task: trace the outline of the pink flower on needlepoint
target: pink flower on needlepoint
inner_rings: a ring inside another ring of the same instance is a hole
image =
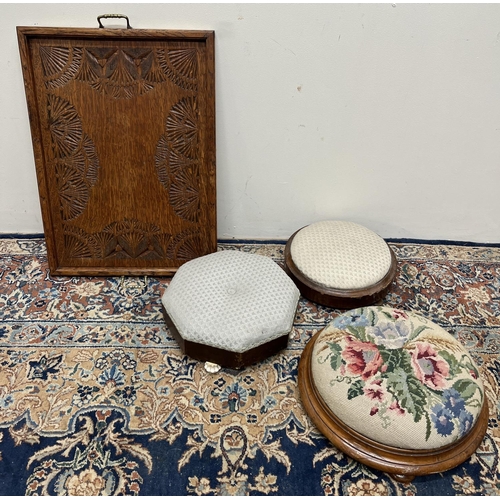
[[[393,410],[396,414],[401,416],[405,414],[405,410],[399,405],[398,401],[393,401],[389,407],[388,406],[389,410]]]
[[[424,384],[433,389],[443,389],[446,385],[446,380],[449,375],[449,365],[434,349],[430,344],[422,342],[417,344],[411,355],[411,362],[417,378]]]
[[[385,393],[381,386],[383,380],[379,379],[374,381],[371,383],[366,385],[363,389],[364,394],[370,399],[378,401],[382,401],[384,397]]]
[[[383,360],[377,347],[373,344],[359,341],[347,335],[346,340],[346,346],[342,353],[342,357],[347,361],[347,371],[354,375],[359,375],[364,380],[366,380],[377,373],[380,367],[383,363]]]
[[[401,310],[395,309],[393,309],[392,313],[393,317],[397,320],[403,318],[401,319],[407,320],[408,318],[408,317],[407,313]]]

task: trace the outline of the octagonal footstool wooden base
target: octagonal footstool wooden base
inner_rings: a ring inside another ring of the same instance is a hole
[[[299,389],[304,408],[318,429],[342,452],[361,463],[388,473],[398,481],[409,482],[415,477],[449,470],[468,459],[481,443],[486,432],[488,420],[488,405],[477,367],[465,349],[453,336],[437,325],[415,313],[379,306],[372,306],[351,311],[339,316],[309,341],[302,355],[299,367]]]
[[[389,291],[397,271],[397,261],[394,253],[387,243],[376,233],[356,223],[344,221],[320,221],[296,231],[289,239],[284,250],[285,269],[297,286],[304,297],[312,301],[329,307],[349,309],[374,304],[384,297]]]
[[[167,325],[184,353],[198,360],[213,363],[225,368],[238,369],[262,360],[287,347],[289,333],[292,329],[300,294],[296,286],[279,265],[270,258],[260,255],[239,251],[225,250],[191,260],[179,268],[162,297],[163,312]]]

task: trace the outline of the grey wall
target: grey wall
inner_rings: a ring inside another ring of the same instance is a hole
[[[97,27],[97,15],[110,12],[128,14],[133,27],[159,29],[214,29],[216,38],[218,238],[251,238],[284,239],[301,226],[321,219],[344,219],[364,224],[385,237],[500,242],[500,4],[128,4],[36,4],[0,4],[0,187],[0,233],[34,233],[43,232],[15,26]]]

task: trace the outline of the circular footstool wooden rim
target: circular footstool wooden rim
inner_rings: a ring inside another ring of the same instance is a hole
[[[295,236],[302,228],[293,233],[293,234],[286,243],[284,252],[285,270],[294,282],[304,297],[316,303],[329,307],[343,309],[350,309],[372,304],[376,303],[380,300],[388,293],[397,272],[397,259],[392,249],[388,246],[391,256],[391,265],[386,275],[378,282],[368,287],[353,290],[337,289],[324,286],[314,282],[301,272],[295,264],[291,256],[291,246]]]
[[[307,344],[300,359],[298,381],[301,400],[306,412],[322,434],[336,447],[350,457],[366,465],[390,474],[396,480],[405,483],[410,482],[417,476],[446,471],[462,463],[474,453],[482,441],[487,428],[489,415],[488,404],[485,396],[483,406],[475,424],[468,434],[458,441],[450,445],[435,449],[427,450],[408,450],[382,444],[368,438],[348,426],[334,415],[316,389],[312,378],[311,362],[314,345],[319,336],[319,331]]]

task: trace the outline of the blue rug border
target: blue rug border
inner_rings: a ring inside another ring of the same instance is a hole
[[[500,247],[500,243],[482,243],[465,241],[445,240],[431,240],[421,239],[399,238],[384,238],[384,240],[390,243],[415,244],[446,245],[477,247]],[[220,239],[217,243],[224,244],[286,244],[288,240],[272,239]]]
[[[45,237],[44,233],[23,234],[19,233],[6,233],[4,234],[0,233],[0,239],[34,239],[45,238]]]
[[[472,242],[468,241],[431,239],[432,240],[423,239],[401,238],[383,238],[390,243],[415,244],[444,245],[449,245],[471,247],[500,247],[500,242],[496,243],[486,243]],[[216,243],[221,244],[286,244],[288,240],[276,239],[218,239]],[[11,233],[1,234],[0,232],[0,239],[35,239],[46,238],[43,233],[24,234],[18,233]]]

